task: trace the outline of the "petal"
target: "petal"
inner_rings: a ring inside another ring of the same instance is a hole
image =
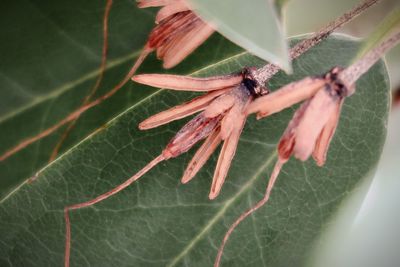
[[[174,90],[191,91],[197,91],[202,92],[216,90],[234,86],[240,83],[242,79],[241,75],[234,75],[216,76],[208,78],[196,78],[188,76],[173,75],[163,74],[143,74],[141,75],[137,75],[132,77],[132,81],[133,80],[139,83],[144,84],[155,87],[170,89]]]
[[[226,177],[237,148],[238,142],[247,117],[243,116],[237,118],[237,124],[233,130],[230,136],[225,140],[218,159],[217,165],[215,170],[209,197],[209,199],[213,199],[218,196]]]
[[[239,105],[235,104],[224,117],[221,122],[221,133],[220,133],[222,140],[226,140],[231,134],[238,122],[238,118],[242,117],[243,116],[242,111],[242,107]]]
[[[323,78],[307,77],[302,80],[291,83],[267,95],[258,98],[253,101],[249,106],[247,110],[247,114],[258,112],[257,117],[258,119],[278,112],[293,105],[311,97],[325,84],[325,80]]]
[[[204,112],[204,116],[210,118],[215,117],[221,114],[232,107],[235,103],[235,97],[231,94],[227,93],[227,94],[222,95],[216,99],[206,108]]]
[[[152,30],[149,36],[148,43],[149,48],[158,48],[164,45],[168,41],[172,40],[178,33],[183,33],[188,31],[193,28],[193,23],[200,20],[194,13],[190,11],[181,12],[169,17],[164,20]]]
[[[180,12],[189,10],[189,8],[183,0],[176,0],[174,3],[170,4],[169,4],[165,6],[159,10],[156,16],[156,23],[158,23],[170,16]]]
[[[184,38],[175,46],[166,52],[164,58],[163,57],[164,62],[163,67],[167,69],[173,67],[179,63],[191,53],[198,47],[206,40],[208,39],[215,30],[206,23],[201,21],[201,24],[186,34]]]
[[[168,5],[172,3],[177,0],[137,0],[137,4],[139,8],[155,7]]]
[[[329,119],[336,110],[337,109],[337,105],[341,98],[333,96],[329,93],[329,89],[325,88],[319,91],[311,100],[300,121],[296,129],[295,143],[293,151],[294,156],[300,160],[304,161],[308,159],[314,149],[318,137],[321,133],[322,130],[327,123]]]
[[[167,53],[171,53],[178,45],[185,41],[186,36],[193,30],[201,24],[202,22],[198,20],[194,20],[194,21],[186,23],[179,28],[174,30],[165,40],[165,41],[162,45],[157,48],[157,58],[163,60],[164,60]]]
[[[220,124],[221,116],[213,118],[206,118],[203,113],[200,113],[186,124],[171,140],[167,146],[162,153],[166,160],[167,159],[177,156],[187,151],[192,147],[199,141],[209,136],[213,131]]]
[[[180,105],[176,106],[165,111],[159,113],[150,117],[139,124],[139,128],[142,130],[149,129],[168,123],[172,121],[180,119],[193,114],[202,110],[206,108],[212,100],[231,89],[227,88],[228,89],[217,90],[198,97],[190,101]]]
[[[221,138],[219,132],[219,128],[218,128],[214,130],[214,131],[205,141],[202,146],[198,149],[196,153],[188,165],[181,180],[183,182],[181,183],[186,183],[190,181],[197,173],[203,166],[218,146],[221,142]]]
[[[248,105],[251,103],[252,97],[250,97],[247,90],[243,84],[232,89],[231,93],[235,98],[234,104],[232,108],[228,111],[224,117],[221,122],[221,136],[222,140],[226,140],[229,136],[237,123],[237,118],[244,116],[246,116],[244,112]]]
[[[336,109],[331,115],[331,116],[326,124],[318,138],[312,155],[318,166],[323,166],[326,160],[326,158],[327,152],[333,136],[336,130],[339,120],[342,106],[344,101],[343,100],[343,99],[337,103]]]
[[[306,110],[310,103],[310,100],[308,100],[302,104],[294,114],[293,117],[289,123],[278,144],[278,151],[279,159],[282,163],[282,164],[286,162],[291,156],[292,155],[295,143],[295,136],[297,127],[299,124]]]

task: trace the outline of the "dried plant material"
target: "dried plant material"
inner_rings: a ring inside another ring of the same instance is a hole
[[[323,40],[333,32],[354,18],[361,14],[367,9],[380,1],[378,0],[364,0],[342,15],[329,23],[323,27],[318,31],[314,33],[308,38],[296,44],[290,51],[290,57],[292,61],[297,58],[305,52],[319,43]],[[258,78],[258,82],[262,84],[266,83],[271,77],[277,73],[280,69],[277,65],[271,64],[267,64],[261,68],[256,71],[254,75]]]
[[[102,49],[101,62],[99,70],[99,74],[94,85],[90,90],[88,95],[86,96],[82,102],[81,107],[83,107],[89,103],[89,102],[96,93],[99,88],[101,83],[103,79],[106,68],[107,55],[108,49],[108,24],[109,16],[113,2],[112,0],[107,0],[104,13],[103,20],[103,44]],[[67,129],[63,133],[61,137],[56,145],[53,150],[49,159],[49,162],[52,162],[57,156],[60,149],[64,142],[67,138],[70,133],[74,128],[79,116],[69,123]]]
[[[158,87],[167,89],[189,91],[204,92],[217,90],[229,87],[235,86],[241,82],[242,78],[241,74],[235,75],[237,74],[232,75],[218,76],[207,78],[200,78],[184,76],[163,74],[145,74],[141,75],[137,75],[131,78],[133,81],[144,84],[154,87]]]
[[[107,192],[91,200],[66,207],[64,212],[66,227],[65,266],[69,267],[71,240],[71,229],[69,215],[69,211],[93,205],[119,192],[141,177],[160,162],[176,157],[187,151],[200,141],[206,139],[194,156],[184,173],[182,179],[183,184],[189,182],[205,163],[221,142],[224,143],[217,164],[210,192],[209,198],[212,199],[218,196],[226,177],[237,147],[240,135],[246,120],[245,108],[253,99],[268,92],[253,79],[251,70],[246,70],[239,74],[206,78],[194,78],[181,76],[145,74],[133,77],[133,80],[147,84],[155,84],[181,90],[183,85],[187,85],[187,91],[204,91],[208,93],[193,100],[155,115],[146,120],[140,124],[140,129],[147,129],[161,125],[177,119],[183,118],[198,112],[201,112],[183,126],[171,140],[161,154],[154,159],[141,170],[122,184]],[[213,102],[222,103],[229,103],[225,109],[216,110],[213,106]],[[211,106],[213,116],[206,116],[206,110]],[[202,89],[199,85],[205,86]]]
[[[151,33],[149,39],[140,55],[126,76],[114,88],[104,95],[76,110],[59,122],[36,135],[22,141],[18,144],[4,152],[0,157],[0,161],[4,160],[33,143],[53,133],[68,122],[76,120],[83,113],[87,110],[101,103],[116,93],[132,77],[149,53],[156,50],[159,58],[163,59],[166,53],[170,53],[171,56],[176,58],[169,58],[165,67],[171,67],[176,60],[182,57],[182,53],[178,58],[173,55],[173,49],[189,30],[193,30],[193,26],[189,26],[189,21],[196,22],[196,29],[204,28],[203,24],[198,22],[199,18],[194,18],[194,13],[188,10],[182,11],[178,11],[184,9],[182,5],[183,0],[140,0],[138,3],[139,7],[157,7],[162,6],[172,10],[169,17],[162,19],[157,26]],[[360,14],[369,7],[379,1],[377,0],[366,0],[330,23],[307,39],[301,42],[290,50],[291,59],[294,59],[314,46],[327,37],[332,32]],[[272,64],[268,64],[263,67],[254,71],[254,77],[259,84],[264,84],[274,75],[279,71],[279,67]],[[186,54],[197,47],[199,40],[188,40],[183,50]],[[209,29],[203,31],[202,39],[206,39],[213,32],[211,25],[206,25]],[[174,8],[169,5],[177,4],[180,8]]]
[[[400,105],[400,88],[397,88],[397,89],[393,91],[392,96],[392,100],[393,98],[392,104],[393,108],[398,108]]]
[[[191,180],[203,166],[215,150],[218,147],[222,140],[220,136],[220,129],[216,128],[209,136],[202,145],[197,151],[188,165],[181,180],[181,182],[185,184]]]
[[[245,109],[252,100],[268,92],[252,78],[252,70],[245,69],[242,73],[208,78],[198,78],[161,74],[145,74],[134,76],[131,80],[149,85],[155,85],[173,90],[186,88],[187,91],[211,91],[186,103],[185,103],[154,115],[140,124],[140,129],[146,129],[161,125],[193,114],[197,112],[203,111],[183,127],[167,146],[163,153],[165,159],[175,157],[188,150],[201,139],[207,138],[194,157],[187,168],[182,178],[182,182],[186,183],[194,177],[220,143],[224,142],[217,164],[209,197],[211,199],[215,198],[220,192],[236,150],[240,135],[246,120]]]
[[[282,167],[289,159],[293,155],[301,161],[305,161],[312,155],[318,166],[324,166],[328,150],[339,121],[341,109],[345,98],[352,95],[355,91],[355,82],[374,65],[384,54],[400,42],[400,31],[397,31],[379,45],[370,51],[357,61],[345,69],[336,67],[322,77],[307,78],[284,87],[280,97],[291,99],[293,103],[303,100],[307,94],[313,95],[303,103],[295,113],[278,144],[278,159],[273,170],[263,198],[251,208],[242,214],[229,228],[218,251],[214,266],[219,267],[223,251],[227,241],[234,230],[243,220],[255,211],[267,203],[276,180]],[[273,113],[274,110],[281,110],[287,106],[287,101],[280,102],[278,106],[271,109],[265,108],[265,105],[274,103],[268,97],[274,94],[260,98],[249,105],[248,113],[259,112],[259,118]],[[305,90],[304,94],[296,94],[296,90]]]
[[[150,52],[156,50],[157,56],[160,59],[164,61],[163,66],[166,68],[171,68],[178,64],[205,41],[215,30],[207,23],[201,20],[197,15],[192,12],[187,4],[185,0],[169,1],[161,1],[143,0],[138,2],[138,7],[150,7],[163,6],[156,15],[156,22],[158,25],[153,29],[145,46],[144,51]]]
[[[139,129],[144,130],[154,128],[172,121],[180,119],[201,111],[205,109],[213,99],[231,89],[230,87],[226,89],[216,90],[202,96],[194,98],[194,99],[188,102],[171,108],[167,110],[150,117],[139,124]]]
[[[325,162],[329,145],[338,123],[342,104],[345,97],[355,89],[346,87],[338,77],[341,69],[335,68],[322,77],[308,77],[302,80],[290,84],[277,91],[275,96],[271,94],[258,99],[257,107],[261,107],[263,116],[274,113],[275,109],[279,111],[303,100],[308,96],[308,98],[299,108],[295,113],[287,128],[281,138],[278,145],[278,160],[273,170],[263,199],[250,209],[244,213],[232,224],[227,232],[219,249],[217,257],[214,266],[219,266],[224,247],[234,229],[248,216],[266,203],[269,198],[274,185],[282,167],[289,159],[293,155],[302,161],[306,161],[312,153],[319,166],[322,166]],[[266,112],[262,103],[273,104],[274,100],[279,98],[288,99],[287,101],[278,101],[279,104],[270,109]],[[255,101],[248,106],[254,112],[259,112],[254,107],[250,107],[257,101]],[[273,100],[267,98],[271,95]],[[296,91],[304,91],[304,93],[300,93]]]
[[[329,145],[336,130],[340,116],[342,106],[344,101],[342,99],[340,102],[336,104],[336,110],[332,112],[331,116],[330,117],[319,135],[319,136],[315,144],[315,146],[312,155],[318,166],[323,166],[326,160],[327,153],[328,151]]]
[[[265,96],[259,98],[249,105],[247,112],[249,114],[257,112],[257,120],[262,118],[271,115],[302,101],[311,97],[325,84],[325,80],[321,77],[307,77],[300,81],[293,82]]]
[[[123,79],[108,92],[102,96],[90,102],[90,98],[94,95],[101,82],[102,74],[99,77],[94,88],[84,100],[84,104],[61,121],[38,134],[21,142],[12,148],[0,155],[0,161],[3,161],[17,152],[35,142],[53,133],[67,123],[75,121],[87,110],[101,103],[112,96],[125,85],[136,72],[146,58],[151,52],[156,51],[158,58],[164,61],[164,68],[171,68],[179,63],[205,41],[214,31],[212,27],[201,19],[190,10],[185,0],[141,0],[137,2],[140,8],[151,7],[162,7],[157,14],[156,21],[158,24],[151,32],[147,41],[141,53]],[[52,152],[51,159],[55,158],[62,144],[74,126],[69,126]],[[105,55],[107,48],[107,33],[105,32],[104,37],[103,52],[103,56],[101,68],[105,69]],[[107,23],[112,1],[108,0],[106,7],[106,11],[103,20],[105,26]],[[106,25],[104,30],[107,31]]]

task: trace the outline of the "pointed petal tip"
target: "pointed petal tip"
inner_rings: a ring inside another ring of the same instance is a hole
[[[187,172],[186,171],[181,179],[181,183],[184,184],[186,184],[190,181],[192,180],[193,176],[191,175]]]
[[[267,113],[259,112],[258,114],[257,112],[256,118],[257,120],[261,120],[262,119],[268,115]]]
[[[326,162],[326,158],[318,156],[319,155],[313,155],[313,159],[315,160],[317,166],[322,167],[325,163]]]
[[[219,194],[211,191],[209,194],[209,198],[210,200],[214,200],[218,195]]]
[[[169,60],[165,60],[164,58],[163,64],[163,68],[166,69],[170,69],[174,67],[179,63],[181,62],[170,62]]]
[[[147,130],[148,128],[146,123],[145,122],[144,120],[143,122],[139,123],[138,128],[141,130]]]
[[[142,76],[144,75],[142,75],[138,74],[140,75],[135,75],[131,77],[131,80],[136,82],[139,83],[143,83],[141,81],[143,77]]]

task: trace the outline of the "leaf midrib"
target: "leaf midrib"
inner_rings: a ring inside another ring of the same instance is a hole
[[[45,166],[35,174],[35,179],[39,178],[40,174],[57,162],[61,160],[66,156],[73,152],[79,146],[90,139],[95,135],[103,131],[106,127],[102,127],[100,130],[98,129],[95,130],[85,138],[84,138],[79,142],[73,146],[55,160]],[[157,95],[165,89],[158,89],[153,93],[147,96],[119,114],[108,122],[105,124],[108,126],[113,124],[117,120],[125,114],[136,108],[141,104],[149,100],[153,97]],[[230,56],[214,63],[204,67],[187,75],[195,75],[209,69],[224,63],[237,57],[244,56],[250,53],[245,51]],[[31,180],[31,178],[28,178],[22,182],[18,185],[17,185],[15,189],[11,191],[2,198],[0,200],[0,205],[7,201],[6,200],[19,191],[22,186]],[[128,55],[125,59],[126,60],[135,56],[130,57]],[[124,58],[120,58],[119,60],[122,61]],[[2,122],[0,117],[0,123]],[[114,62],[115,64],[118,62]]]
[[[171,260],[167,267],[172,267],[176,265],[202,238],[212,227],[218,220],[222,218],[225,213],[241,195],[247,191],[254,183],[257,179],[271,164],[273,160],[277,158],[277,153],[275,150],[271,155],[261,167],[257,169],[255,173],[241,188],[235,195],[225,202],[221,208],[216,214],[204,227],[189,243],[176,257]]]
[[[69,82],[63,84],[54,89],[50,90],[52,92],[44,96],[40,96],[36,97],[33,101],[29,102],[28,104],[6,114],[0,117],[0,123],[2,123],[37,105],[38,105],[53,98],[56,98],[74,88],[77,86],[97,77],[100,73],[100,69],[98,67],[95,71],[91,71],[76,79]],[[140,54],[141,50],[139,50],[124,56],[115,59],[110,61],[106,66],[105,71],[119,66],[136,57]]]

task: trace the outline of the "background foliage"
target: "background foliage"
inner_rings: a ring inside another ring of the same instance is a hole
[[[251,117],[242,136],[228,180],[219,198],[211,203],[207,198],[216,155],[190,185],[181,186],[179,179],[193,152],[162,164],[135,184],[116,196],[93,207],[72,212],[72,266],[128,266],[135,265],[158,266],[211,266],[222,237],[230,223],[242,212],[260,198],[275,160],[275,146],[294,110],[290,109],[268,119],[257,122]],[[137,123],[152,114],[190,98],[193,94],[162,91],[130,83],[111,99],[83,115],[62,150],[68,152],[48,166],[48,158],[62,131],[40,141],[0,164],[0,236],[0,266],[53,266],[62,264],[64,245],[64,224],[62,211],[64,206],[86,200],[106,191],[127,178],[158,154],[175,132],[183,125],[182,121],[143,133],[137,129]],[[227,246],[224,262],[227,266],[284,266],[305,264],[321,233],[326,227],[342,201],[357,185],[374,171],[384,142],[389,100],[389,84],[385,66],[381,62],[359,81],[357,94],[346,102],[338,132],[334,140],[325,168],[317,168],[313,162],[301,163],[292,159],[283,170],[270,203],[239,227]],[[65,2],[22,0],[1,2],[1,22],[0,37],[9,42],[1,42],[0,87],[0,151],[5,151],[11,145],[48,127],[78,106],[96,78],[101,49],[101,21],[104,1]],[[104,82],[99,94],[106,91],[123,77],[142,46],[153,24],[154,10],[139,10],[133,1],[115,1],[110,20],[110,59]],[[232,72],[249,65],[260,65],[262,61],[248,54],[216,33],[211,39],[180,65],[169,72],[205,76]],[[294,76],[278,75],[270,83],[273,89],[308,75],[320,74],[336,65],[346,66],[358,50],[359,42],[337,35],[316,47],[294,63]],[[163,72],[160,62],[151,55],[139,72]],[[43,168],[38,178],[30,184],[27,179]]]

